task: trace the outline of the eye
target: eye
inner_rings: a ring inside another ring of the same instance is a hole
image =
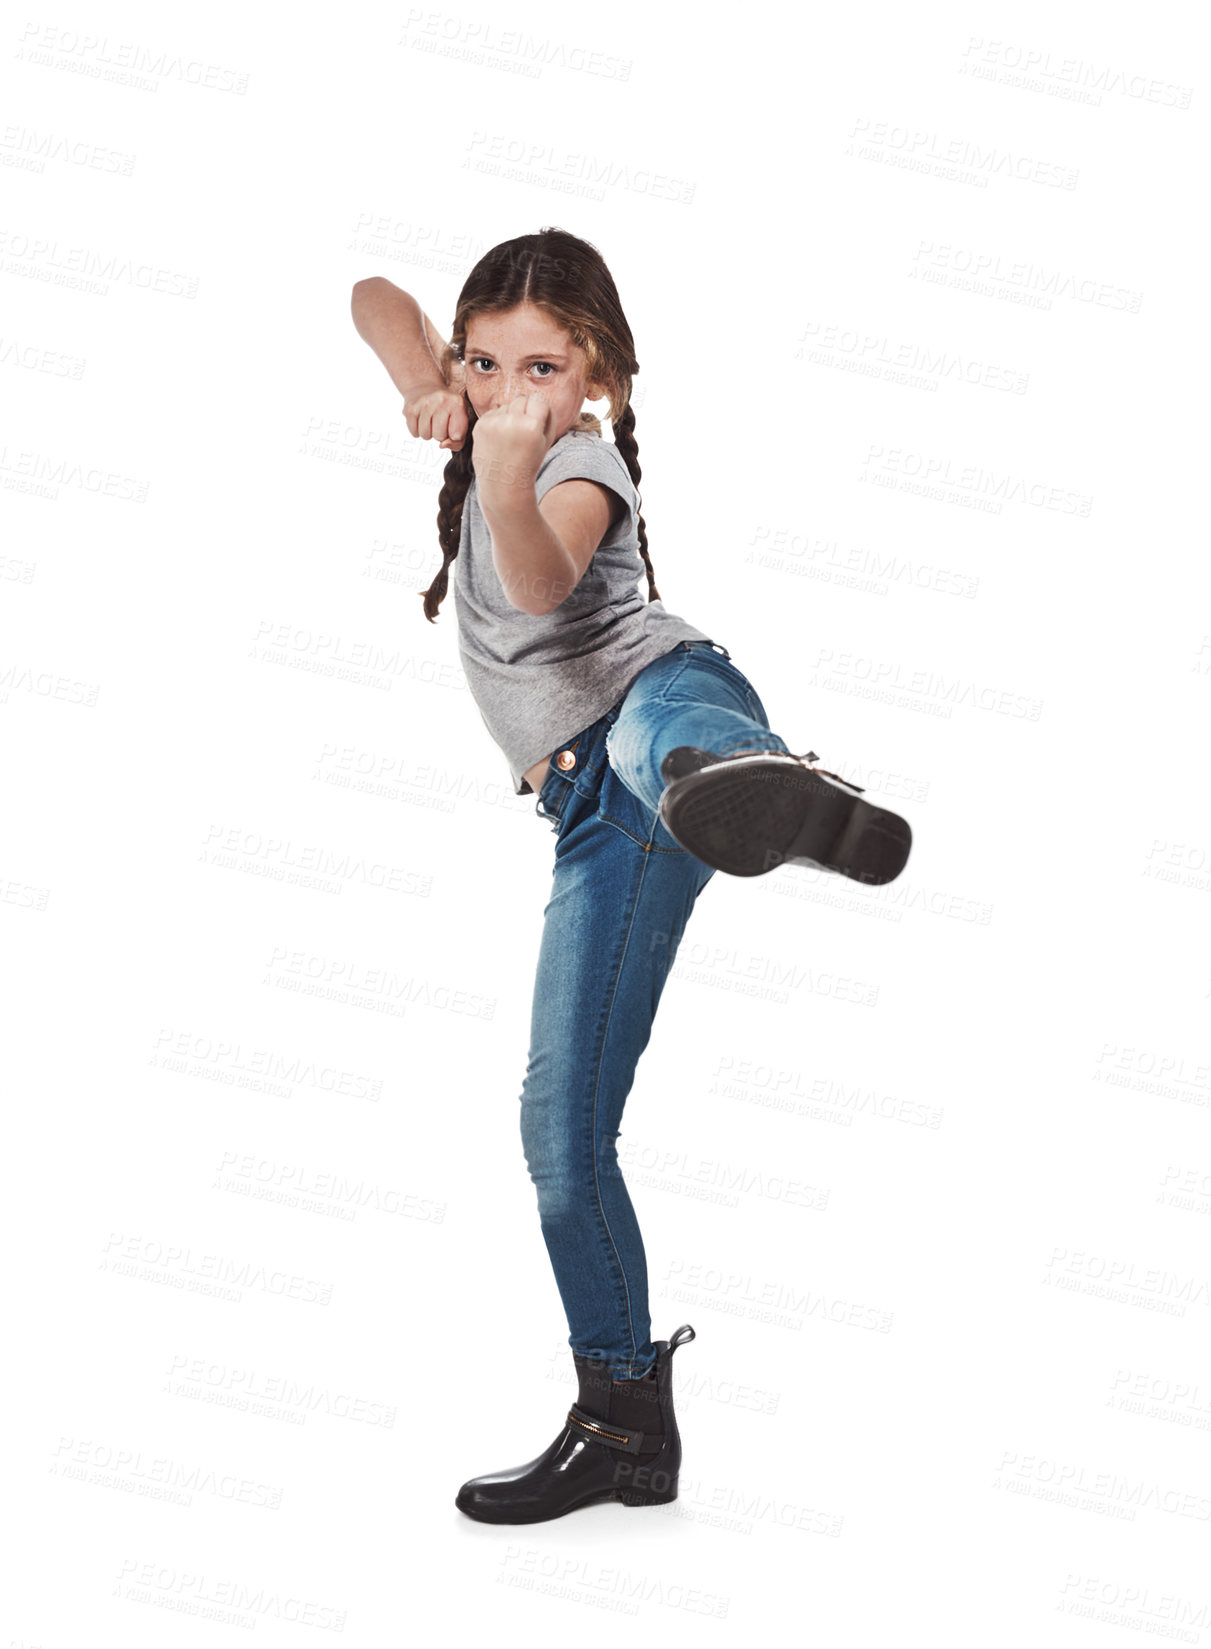
[[[473,356],[469,358],[472,365],[476,367],[477,363],[486,361],[491,365],[490,358],[482,356]]]
[[[545,377],[553,373],[557,370],[553,364],[548,362],[535,362],[534,366],[544,366],[549,368],[549,372],[541,375]]]

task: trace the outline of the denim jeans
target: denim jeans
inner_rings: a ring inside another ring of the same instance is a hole
[[[759,749],[786,750],[749,681],[715,642],[684,641],[640,672],[618,704],[562,747],[576,759],[565,772],[552,760],[534,808],[557,836],[551,897],[546,907],[534,990],[528,1064],[521,1097],[521,1132],[526,1164],[536,1189],[541,1227],[568,1322],[573,1353],[608,1363],[614,1379],[640,1379],[653,1364],[645,1254],[639,1226],[620,1168],[616,1147],[623,1109],[690,912],[715,870],[681,848],[658,817],[662,758],[677,745],[695,745],[720,754]]]

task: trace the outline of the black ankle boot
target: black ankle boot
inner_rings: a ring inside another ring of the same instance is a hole
[[[670,1341],[655,1341],[656,1364],[642,1380],[614,1382],[602,1360],[573,1357],[579,1384],[578,1400],[570,1406],[562,1431],[541,1455],[516,1469],[470,1479],[460,1488],[454,1504],[474,1519],[497,1523],[528,1523],[552,1519],[589,1504],[614,1500],[630,1506],[663,1504],[676,1499],[682,1448],[674,1412],[670,1367],[673,1351],[697,1336],[689,1324],[678,1327]]]

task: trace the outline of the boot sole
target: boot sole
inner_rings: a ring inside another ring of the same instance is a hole
[[[674,1480],[671,1490],[661,1493],[632,1489],[612,1488],[586,1496],[556,1510],[534,1510],[524,1515],[512,1514],[507,1506],[496,1509],[473,1509],[463,1505],[459,1496],[455,1501],[456,1508],[474,1520],[496,1524],[524,1524],[550,1521],[590,1505],[616,1502],[633,1507],[664,1504],[676,1500],[678,1496],[677,1484]]]
[[[758,756],[691,773],[667,786],[659,810],[667,829],[686,850],[714,868],[742,878],[765,874],[784,863],[805,860],[866,884],[879,885],[892,881],[906,864],[912,840],[909,824],[896,814],[848,794],[806,768]]]

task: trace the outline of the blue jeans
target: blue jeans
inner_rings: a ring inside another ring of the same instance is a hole
[[[533,999],[529,1059],[521,1097],[521,1134],[527,1167],[536,1188],[541,1227],[569,1325],[572,1352],[607,1363],[615,1379],[640,1379],[656,1361],[650,1331],[645,1251],[615,1149],[623,1110],[690,912],[715,870],[681,848],[658,817],[663,756],[678,745],[695,745],[722,755],[756,748],[786,751],[748,679],[713,642],[684,641],[640,672],[618,703],[564,746],[576,759],[565,772],[552,760],[534,808],[557,835],[552,891],[545,913]]]

